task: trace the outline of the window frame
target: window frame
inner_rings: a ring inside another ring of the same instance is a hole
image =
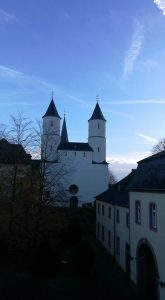
[[[105,237],[105,232],[104,225],[102,225],[101,236],[102,241],[104,241]]]
[[[104,204],[102,204],[102,214],[104,217]]]
[[[110,249],[112,245],[111,240],[111,230],[108,230],[108,246]]]
[[[98,203],[97,206],[97,212],[99,216],[100,214],[100,203]]]
[[[128,212],[126,212],[126,227],[129,228],[130,228],[130,213]]]
[[[118,235],[116,238],[116,253],[119,257],[120,255],[120,238]]]
[[[118,209],[116,209],[116,223],[118,223],[119,225],[120,221],[120,210]]]
[[[98,221],[97,226],[97,237],[100,237],[100,223]]]
[[[150,202],[149,205],[149,225],[151,230],[156,231],[157,231],[157,206],[155,202]],[[155,208],[153,211],[153,206],[155,206]],[[155,213],[155,217],[154,215]],[[155,218],[155,222],[154,220]]]
[[[136,200],[135,203],[135,223],[141,225],[141,212],[142,212],[141,208],[141,204],[140,200]]]
[[[108,208],[108,218],[111,219],[112,215],[112,210],[110,205]]]

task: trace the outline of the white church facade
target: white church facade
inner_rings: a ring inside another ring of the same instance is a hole
[[[63,121],[62,130],[61,127],[61,119],[59,115],[53,99],[52,99],[46,112],[43,117],[42,151],[42,161],[45,161],[45,170],[46,183],[45,188],[48,194],[54,201],[55,205],[76,206],[81,206],[85,203],[90,202],[94,202],[96,195],[101,193],[108,188],[108,164],[106,161],[106,121],[101,110],[98,101],[95,107],[92,115],[88,122],[88,142],[70,142],[68,138],[68,134],[65,117]]]

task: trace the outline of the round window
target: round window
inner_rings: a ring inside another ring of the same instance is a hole
[[[71,185],[69,188],[69,190],[70,194],[75,195],[78,193],[79,189],[77,185]]]

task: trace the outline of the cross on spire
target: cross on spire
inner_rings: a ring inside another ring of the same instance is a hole
[[[97,95],[96,97],[97,103],[99,99],[99,95]]]

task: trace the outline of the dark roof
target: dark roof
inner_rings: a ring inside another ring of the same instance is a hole
[[[106,191],[103,193],[95,197],[96,199],[102,202],[106,202],[110,204],[124,207],[128,207],[129,205],[129,193],[128,191],[123,189],[124,190],[119,190],[119,188],[117,184],[115,184]]]
[[[161,151],[163,152],[153,155],[139,162],[138,165],[135,175],[132,181],[128,187],[129,189],[134,190],[139,190],[156,191],[161,190],[159,191],[165,190],[165,151]]]
[[[138,164],[141,163],[151,160],[163,157],[165,157],[165,150],[162,151],[157,153],[150,156],[139,161],[138,160]]]
[[[61,134],[61,142],[64,143],[68,142],[68,136],[66,124],[65,115],[64,117],[63,124]]]
[[[93,151],[91,147],[90,147],[88,143],[84,143],[72,142],[61,142],[59,146],[58,145],[58,150],[63,150],[78,151]]]
[[[106,121],[101,110],[99,105],[98,102],[97,103],[94,110],[92,115],[90,119],[89,120],[89,121],[95,119],[102,120]]]
[[[31,155],[26,153],[22,145],[18,144],[14,144],[10,143],[5,139],[1,139],[0,142],[0,163],[3,164],[3,163],[6,164],[23,163],[26,164],[30,163],[31,159]]]
[[[127,189],[128,184],[131,182],[133,177],[134,177],[135,171],[136,170],[132,170],[132,172],[120,181],[117,183],[110,186],[110,188],[101,194],[96,196],[95,198],[100,201],[110,203],[110,204],[124,207],[128,207],[129,205],[129,192]]]
[[[47,116],[53,116],[58,118],[61,119],[56,108],[53,98],[52,99],[44,116],[43,117],[43,118]]]

